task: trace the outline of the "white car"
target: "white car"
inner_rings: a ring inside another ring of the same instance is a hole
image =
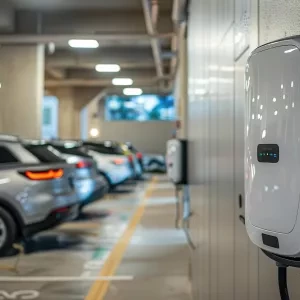
[[[86,146],[85,149],[86,153],[90,156],[96,161],[98,169],[101,173],[105,174],[107,178],[111,188],[113,188],[118,185],[124,182],[130,178],[132,178],[132,172],[130,164],[127,157],[123,158],[117,156],[111,155],[106,155],[101,153],[95,149],[90,149]]]
[[[63,141],[50,141],[51,145],[57,150],[62,153],[65,159],[73,159],[76,157],[83,157],[92,159],[97,164],[96,168],[99,174],[103,176],[109,185],[109,189],[112,189],[121,184],[132,177],[132,171],[129,163],[127,158],[122,160],[117,156],[107,156],[97,152],[97,150],[91,151],[80,142],[76,141]]]
[[[128,146],[116,142],[108,141],[102,142],[86,141],[82,143],[86,149],[95,151],[110,160],[113,161],[120,162],[117,164],[124,164],[130,167],[132,174],[132,178],[138,179],[143,176],[143,171],[141,166],[136,156],[129,150]]]

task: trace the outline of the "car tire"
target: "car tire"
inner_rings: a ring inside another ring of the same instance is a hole
[[[5,210],[4,208],[0,207],[0,256],[7,255],[12,249],[13,243],[14,243],[16,239],[17,229],[17,225],[14,220],[10,213]]]
[[[114,187],[109,179],[105,173],[100,172],[99,174],[103,177],[103,179],[106,183],[108,186],[108,192],[114,189]]]

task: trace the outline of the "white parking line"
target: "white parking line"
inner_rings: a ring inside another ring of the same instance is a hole
[[[134,277],[132,276],[117,276],[87,277],[79,277],[81,276],[75,277],[63,277],[65,276],[59,277],[52,276],[38,277],[21,277],[15,276],[5,277],[0,276],[0,282],[60,282],[81,281],[130,281],[134,279]]]

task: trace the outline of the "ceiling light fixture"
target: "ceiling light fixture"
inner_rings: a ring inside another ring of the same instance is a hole
[[[75,48],[98,48],[99,46],[99,45],[98,41],[94,40],[87,40],[72,39],[71,41],[70,39],[68,43],[70,47]]]
[[[115,64],[98,64],[97,66],[96,64],[96,68],[95,66],[96,71],[101,72],[119,72],[121,69],[119,65]]]
[[[129,86],[133,84],[133,80],[130,78],[115,78],[112,80],[112,84],[116,86]]]
[[[138,96],[143,94],[143,90],[139,88],[125,88],[123,91],[124,95],[131,96]]]

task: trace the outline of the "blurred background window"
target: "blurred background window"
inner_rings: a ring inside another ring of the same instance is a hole
[[[44,107],[43,112],[43,125],[51,125],[52,123],[52,109],[49,107]]]
[[[105,101],[105,119],[108,121],[122,121],[126,120],[131,121],[171,121],[175,120],[175,106],[174,99],[173,95],[169,95],[161,96],[148,94],[150,95],[145,95],[129,97],[117,96],[108,96]]]

